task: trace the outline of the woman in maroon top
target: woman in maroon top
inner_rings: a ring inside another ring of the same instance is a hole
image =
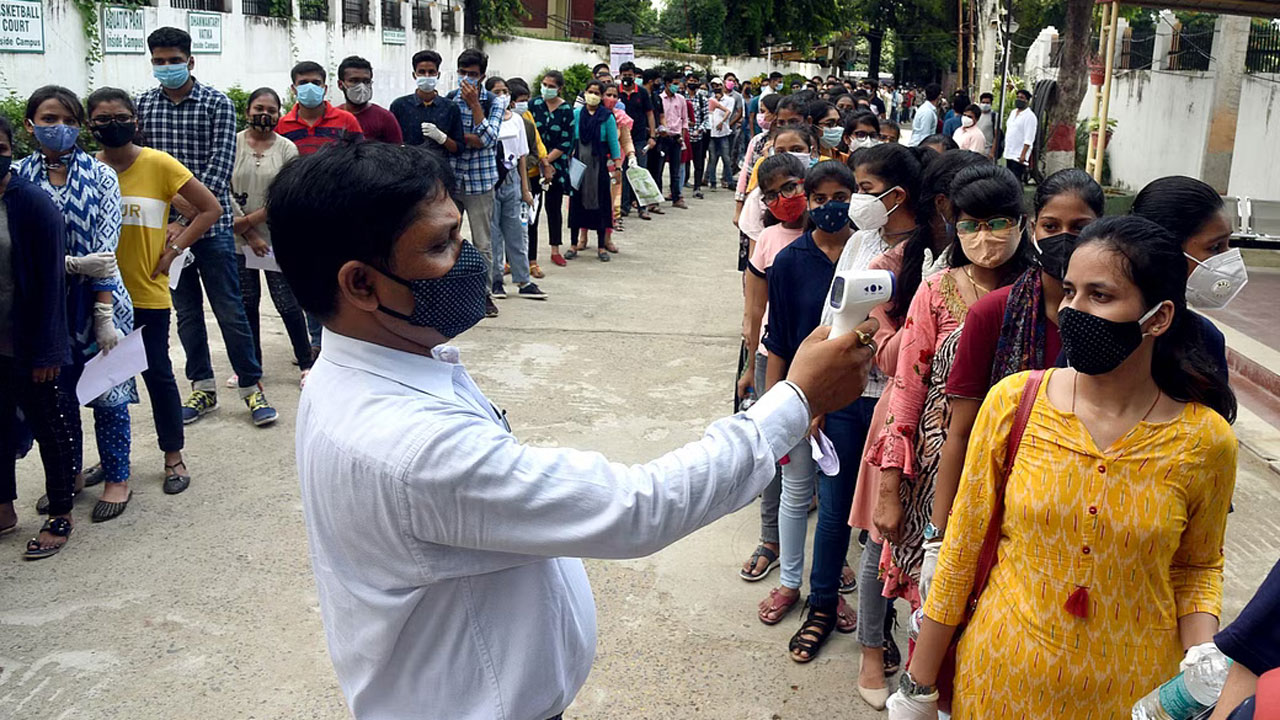
[[[922,586],[927,589],[963,468],[970,434],[981,404],[989,389],[1002,378],[1028,369],[1043,369],[1053,365],[1062,349],[1057,324],[1058,309],[1063,297],[1062,277],[1079,233],[1104,213],[1104,195],[1100,186],[1084,171],[1072,168],[1053,173],[1038,187],[1035,197],[1035,223],[1032,237],[1038,263],[1027,270],[1011,285],[994,290],[969,308],[946,389],[951,400],[949,428],[940,461],[931,520],[939,534],[925,543],[926,557],[922,571]]]

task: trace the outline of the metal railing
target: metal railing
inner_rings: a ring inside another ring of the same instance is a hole
[[[342,0],[343,23],[352,25],[371,24],[369,17],[369,5],[368,0]]]
[[[381,5],[381,14],[382,24],[384,28],[392,28],[403,29],[403,17],[400,5],[400,0],[382,0]]]
[[[299,9],[300,15],[300,19],[314,21],[327,21],[329,16],[329,5],[327,0],[300,0]]]
[[[218,12],[230,12],[222,0],[171,0],[172,8],[179,9]]]
[[[1155,32],[1142,33],[1135,36],[1132,29],[1127,29],[1121,41],[1115,67],[1119,69],[1147,69],[1151,67],[1153,62],[1155,39]]]
[[[414,29],[418,31],[432,31],[433,27],[430,9],[430,4],[429,0],[414,0],[412,21]]]
[[[1251,28],[1246,56],[1246,73],[1280,73],[1280,29],[1272,24],[1254,22]]]
[[[242,0],[242,13],[248,15],[266,17],[279,17],[286,18],[291,17],[292,12],[291,0]]]
[[[446,2],[441,5],[441,32],[452,34],[459,32],[458,31],[454,6],[450,2]]]

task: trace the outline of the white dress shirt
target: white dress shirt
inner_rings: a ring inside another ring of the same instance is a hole
[[[1025,145],[1034,148],[1038,122],[1034,112],[1029,109],[1021,110],[1015,110],[1011,114],[1007,123],[1004,158],[1019,161]],[[1028,159],[1031,154],[1028,150]]]
[[[918,146],[923,140],[937,132],[937,108],[931,101],[925,101],[915,114],[912,124],[912,134],[907,144],[912,147]]]
[[[298,408],[296,448],[303,506],[323,622],[338,680],[356,719],[445,718],[467,720],[543,720],[564,711],[587,678],[595,653],[595,606],[580,557],[621,558],[644,556],[751,502],[773,477],[775,462],[804,438],[810,420],[807,405],[793,385],[773,389],[747,412],[712,423],[702,439],[641,466],[612,463],[598,453],[523,446],[458,361],[456,349],[441,346],[430,359],[324,331],[324,352],[312,370]]]

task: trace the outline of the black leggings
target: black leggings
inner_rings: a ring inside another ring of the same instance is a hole
[[[77,469],[79,434],[78,430],[79,410],[76,402],[60,393],[57,381],[33,382],[31,369],[19,366],[12,358],[0,357],[0,504],[17,499],[16,478],[16,411],[20,408],[37,443],[45,473],[45,488],[50,501],[49,514],[55,516],[69,514],[72,508],[72,492]]]
[[[555,248],[562,244],[564,225],[564,192],[554,181],[552,186],[544,192],[543,210],[546,216],[549,233],[549,244]],[[531,222],[529,226],[529,239],[530,245],[529,258],[531,262],[536,260],[536,253],[537,235],[536,224]]]
[[[693,178],[693,189],[696,191],[700,190],[703,184],[707,154],[710,143],[710,137],[708,132],[704,132],[701,138],[691,143],[691,148],[693,155],[692,161],[694,169]],[[714,188],[715,183],[715,177],[709,178],[708,184]]]

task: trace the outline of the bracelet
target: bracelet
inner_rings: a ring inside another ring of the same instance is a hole
[[[179,253],[183,252],[183,249],[172,242],[167,242],[167,248]]]
[[[810,404],[807,397],[801,388],[793,382],[789,380],[783,380],[780,384],[790,387],[796,394],[802,402],[804,406],[807,415],[812,419],[813,415]]]

